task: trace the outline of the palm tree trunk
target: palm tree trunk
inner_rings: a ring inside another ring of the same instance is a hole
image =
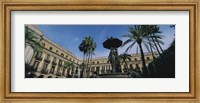
[[[82,67],[83,65],[82,70],[82,76],[80,77],[84,78],[85,74],[85,54],[84,52],[83,59],[83,63]]]
[[[83,72],[83,76],[85,79],[86,75],[86,61],[87,57],[85,53],[84,56],[84,61]]]
[[[156,43],[156,42],[152,36],[151,38],[155,46],[157,51],[159,54],[160,56],[161,54]]]
[[[91,69],[92,61],[92,54],[91,52],[90,61],[90,67]]]
[[[89,66],[90,53],[88,53],[87,58],[87,70]]]
[[[157,70],[156,72],[155,62],[155,57],[153,52],[151,43],[150,43],[150,39],[148,38],[149,45],[150,45],[150,49],[152,54],[153,60],[153,67],[156,74]]]
[[[87,58],[87,73],[86,77],[90,76],[89,75],[89,63],[90,57],[90,53],[88,53]]]
[[[91,71],[92,59],[92,54],[91,52],[90,59],[90,71]]]
[[[149,71],[146,66],[144,55],[144,54],[141,43],[140,42],[139,47],[140,49],[142,62],[143,68],[144,71],[142,71],[146,74],[150,72]]]
[[[89,65],[90,53],[88,53],[87,56],[87,66],[86,77],[90,76],[89,75]]]

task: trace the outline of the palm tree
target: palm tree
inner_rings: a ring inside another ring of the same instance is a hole
[[[37,52],[42,50],[43,49],[43,45],[41,41],[42,41],[42,37],[37,36],[34,32],[29,29],[28,26],[25,26],[25,43],[30,45],[34,50],[35,51]]]
[[[79,46],[79,50],[84,53],[82,54],[84,55],[83,58],[83,77],[86,77],[87,76],[86,71],[87,68],[88,70],[89,63],[92,59],[91,60],[93,53],[94,55],[94,51],[96,48],[96,44],[91,36],[88,36],[87,38],[86,36]]]
[[[150,49],[153,59],[153,67],[156,74],[155,60],[155,56],[153,50],[155,46],[157,50],[159,54],[160,54],[160,53],[156,44],[156,42],[154,42],[157,41],[158,43],[159,44],[159,41],[161,44],[163,42],[159,40],[158,42],[158,36],[155,38],[157,40],[155,40],[154,39],[152,36],[151,39],[149,37],[148,40]],[[160,33],[162,32],[158,30],[160,29],[155,25],[145,25],[144,28],[146,30],[146,34],[147,33],[150,35],[154,35],[156,33]],[[159,35],[159,38],[162,39],[161,37],[163,36]],[[152,41],[154,44],[154,45],[151,43]]]
[[[90,73],[91,66],[92,62],[91,64],[92,60],[92,56],[96,54],[94,52],[96,48],[96,44],[93,39],[93,37],[92,39],[89,35],[90,40],[89,38],[89,44],[88,53],[88,57],[87,68],[89,68],[89,72],[88,73]],[[88,78],[90,75],[88,74]],[[89,66],[90,63],[90,68]]]
[[[75,66],[73,62],[65,62],[63,66],[64,70],[63,72],[65,72],[66,68],[67,70],[67,75],[69,78],[69,74],[70,70],[73,70]]]
[[[67,68],[68,70],[68,62],[64,62],[63,67],[63,74],[62,72],[63,76],[66,70]]]
[[[163,48],[162,50],[161,44],[164,45],[164,41],[163,43],[160,39],[163,39],[164,36],[161,37],[160,35],[160,38],[154,38],[157,44],[162,52],[163,53],[164,53]],[[152,30],[152,35],[155,35],[157,33],[161,33],[163,32],[159,31],[159,26],[155,25],[153,25]],[[155,45],[156,47],[156,44]]]
[[[170,46],[174,46],[175,48],[175,37],[174,40],[173,41],[170,45]],[[175,25],[170,25],[170,29],[171,28],[175,29]],[[175,34],[173,35],[175,36]]]
[[[41,53],[39,52],[43,49],[43,45],[41,41],[42,41],[42,37],[41,37],[35,33],[35,32],[28,28],[28,26],[25,26],[25,64],[27,67],[28,68],[29,68],[28,65],[31,61],[34,56],[37,54],[35,53]],[[31,52],[27,52],[30,50],[31,50]],[[28,54],[30,55],[27,55]]]
[[[122,53],[124,54],[120,54],[119,57],[120,60],[122,64],[125,64],[125,68],[123,68],[127,70],[128,69],[128,65],[127,62],[130,61],[131,61],[131,55],[126,53]]]
[[[122,36],[125,37],[129,38],[123,43],[123,46],[128,45],[126,44],[131,43],[131,45],[129,45],[129,46],[126,50],[126,52],[130,49],[137,43],[139,46],[140,51],[141,55],[142,63],[144,71],[142,72],[147,73],[149,72],[145,64],[144,54],[142,46],[142,43],[146,43],[142,41],[145,41],[143,40],[149,38],[149,35],[146,35],[145,31],[144,31],[142,26],[138,25],[135,25],[134,28],[132,27],[129,28],[129,32],[132,34],[127,34]]]
[[[159,31],[159,26],[155,25],[145,25],[144,28],[149,35],[153,35],[151,36],[151,40],[149,37],[149,41],[152,41],[153,42],[153,46],[151,43],[150,46],[151,49],[155,47],[157,51],[159,54],[160,56],[161,54],[161,52],[159,51],[161,50],[163,54],[163,50],[160,44],[164,45],[164,41],[163,43],[160,39],[163,39],[164,36],[159,35],[159,36],[158,38],[158,33],[161,33],[161,31]],[[155,38],[154,35],[157,34],[157,35]],[[158,49],[160,48],[160,50]],[[153,51],[152,49],[151,51]]]
[[[126,50],[126,52],[132,48],[137,42],[138,45],[140,50],[142,63],[143,67],[143,70],[144,74],[148,74],[150,73],[145,64],[146,64],[145,61],[143,49],[142,44],[146,47],[149,52],[149,45],[148,47],[149,42],[148,39],[151,38],[160,38],[160,36],[156,34],[152,35],[150,35],[148,34],[146,28],[145,30],[145,26],[141,25],[135,25],[134,27],[130,27],[129,30],[130,34],[126,34],[122,36],[128,38],[123,44],[122,46],[124,46],[130,43],[131,43]]]
[[[96,48],[96,44],[91,36],[87,36],[89,37],[85,37],[86,45],[88,46],[87,49],[87,69],[89,64],[91,62],[92,56],[93,54],[94,56],[94,51]]]
[[[40,52],[43,48],[43,44],[41,43],[42,39],[43,38],[38,36],[40,35],[38,35],[33,31],[26,25],[25,28],[25,52],[24,50],[25,54],[25,69],[26,67],[25,71],[27,73],[26,71],[29,71],[29,69],[33,68],[28,65],[31,63],[31,62],[33,58],[34,57],[35,57],[37,53],[41,53]]]
[[[79,49],[82,53],[83,51],[83,58],[82,69],[82,73],[81,77],[85,77],[86,73],[85,75],[86,71],[85,73],[85,59],[87,51],[86,42],[84,39],[79,46]]]

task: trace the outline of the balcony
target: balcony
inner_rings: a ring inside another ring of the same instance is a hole
[[[42,56],[36,56],[36,60],[42,61],[40,60],[42,60]]]
[[[57,64],[56,60],[53,60],[52,64],[54,65],[58,65]]]
[[[41,73],[48,74],[48,70],[44,69],[43,70],[42,68]]]
[[[59,63],[58,66],[62,67],[62,63]]]
[[[50,63],[50,59],[49,58],[45,58],[45,60],[43,60],[47,63]]]

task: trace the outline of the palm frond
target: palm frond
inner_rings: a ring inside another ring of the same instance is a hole
[[[132,39],[129,39],[125,41],[122,45],[122,47],[133,41]]]
[[[160,44],[164,45],[165,43],[162,41],[158,39],[156,39],[156,43],[157,42]]]
[[[125,51],[126,52],[127,52],[133,47],[136,42],[135,40]]]
[[[149,53],[150,51],[148,43],[144,42],[143,43],[143,44],[148,51]]]

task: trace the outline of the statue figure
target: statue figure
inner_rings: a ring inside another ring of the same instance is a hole
[[[111,64],[113,74],[114,73],[116,72],[116,64],[115,60],[116,62],[116,57],[115,50],[116,49],[112,48],[110,50],[109,58],[108,56],[108,60]]]
[[[112,71],[113,73],[117,72],[121,72],[120,63],[119,59],[118,54],[117,48],[112,48],[111,46],[110,51],[110,53],[108,57],[108,61],[111,63]]]

